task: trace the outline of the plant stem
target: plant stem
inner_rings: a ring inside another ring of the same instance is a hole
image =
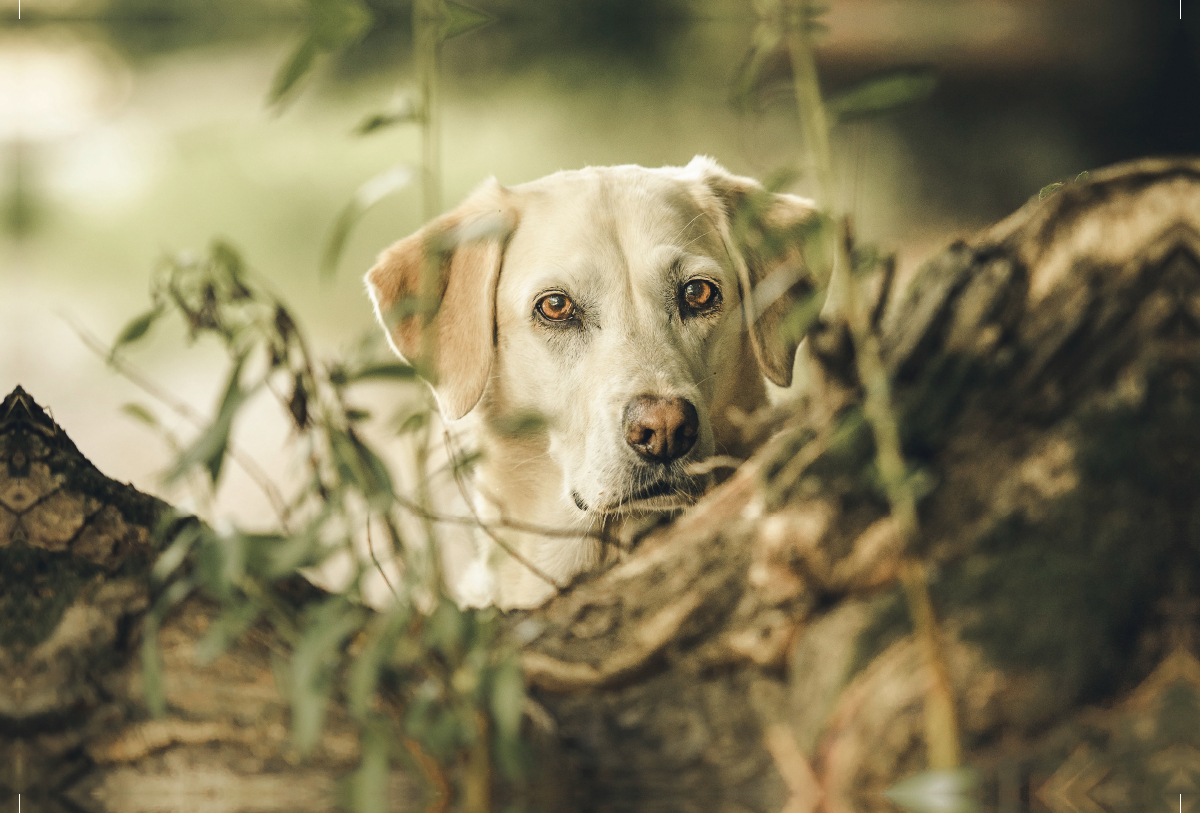
[[[438,65],[442,39],[442,26],[444,18],[441,0],[413,0],[414,58],[417,84],[420,100],[422,141],[422,158],[421,167],[424,220],[431,220],[441,212],[440,119],[440,101]]]
[[[854,346],[858,375],[864,390],[863,412],[875,438],[877,464],[903,549],[910,550],[919,533],[916,499],[904,462],[898,422],[892,404],[889,379],[869,314],[862,309],[852,271],[854,240],[849,218],[841,211],[834,189],[829,124],[818,81],[810,25],[814,12],[811,0],[781,0],[781,18],[793,72],[793,84],[798,106],[801,133],[816,186],[816,194],[842,232],[824,228],[822,236],[830,250],[820,255],[831,257],[827,298],[822,315],[840,316],[848,326]],[[925,706],[925,734],[930,768],[951,770],[960,764],[960,746],[955,705],[941,645],[941,637],[928,589],[928,577],[921,562],[910,558],[902,568],[901,579],[917,639],[931,674],[931,686]]]

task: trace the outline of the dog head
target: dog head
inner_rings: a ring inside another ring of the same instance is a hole
[[[766,193],[756,181],[728,173],[709,158],[698,157],[685,167],[620,166],[567,171],[509,189],[489,180],[453,210],[386,250],[365,278],[378,315],[400,356],[425,359],[443,416],[453,421],[473,412],[493,421],[530,411],[543,416],[542,450],[561,471],[562,493],[555,496],[587,516],[676,509],[695,500],[706,483],[688,472],[688,465],[720,451],[730,433],[723,412],[731,404],[755,406],[763,400],[762,376],[787,387],[799,338],[779,329],[795,301],[813,290],[800,259],[800,240],[815,211],[811,202],[791,195]]]

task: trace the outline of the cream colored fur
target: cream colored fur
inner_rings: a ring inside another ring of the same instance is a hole
[[[580,536],[550,536],[495,526],[493,532],[560,586],[602,562],[601,543],[583,534],[604,524],[616,528],[633,516],[676,511],[693,503],[708,484],[707,476],[688,474],[687,466],[715,454],[743,454],[728,409],[751,411],[766,403],[763,375],[781,387],[790,383],[797,340],[783,337],[778,326],[797,296],[810,288],[799,261],[799,233],[814,211],[811,202],[791,195],[767,195],[753,179],[732,175],[708,158],[698,157],[686,166],[651,169],[631,165],[566,171],[508,189],[490,179],[452,211],[386,250],[365,278],[377,313],[396,351],[404,358],[425,360],[443,417],[460,433],[472,437],[484,455],[473,474],[475,509],[491,524],[501,519],[572,532]],[[649,464],[626,443],[621,421],[626,405],[639,396],[688,399],[700,419],[695,445],[681,459]],[[544,602],[557,589],[503,551],[481,530],[478,557],[454,591],[464,604],[527,608]],[[679,305],[680,287],[699,277],[719,286],[720,313],[698,318]],[[561,292],[575,303],[583,317],[572,327],[549,325],[534,312],[537,301],[548,292]],[[543,416],[545,427],[522,437],[502,431],[526,413]],[[638,487],[667,480],[673,491],[640,501],[628,499]]]

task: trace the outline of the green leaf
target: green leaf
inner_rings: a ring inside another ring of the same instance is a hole
[[[331,51],[340,49],[358,40],[370,27],[373,21],[373,17],[367,5],[361,0],[310,0],[312,15],[310,19],[310,37],[321,51]]]
[[[543,414],[534,410],[524,410],[497,418],[491,421],[491,428],[499,435],[512,438],[516,438],[538,434],[547,428],[548,422]]]
[[[344,383],[374,379],[397,380],[413,380],[416,376],[415,368],[408,364],[401,362],[385,362],[369,365],[356,371],[344,373]]]
[[[423,411],[414,412],[415,413],[400,416],[394,421],[396,428],[397,434],[404,434],[418,431],[425,426],[429,419],[429,414]],[[402,420],[398,419],[402,416]]]
[[[246,601],[225,609],[209,627],[206,633],[194,647],[194,656],[197,663],[203,665],[210,664],[226,652],[231,645],[258,619],[261,609],[254,601]]]
[[[196,556],[196,573],[199,580],[213,595],[224,601],[231,599],[234,595],[234,587],[240,583],[245,574],[247,551],[245,536],[235,531],[223,535],[206,527],[202,529]]]
[[[163,309],[160,305],[153,308],[141,314],[128,322],[115,339],[109,355],[110,362],[114,359],[119,349],[144,337],[158,318],[163,314]]]
[[[245,264],[238,250],[230,243],[220,239],[215,239],[210,246],[210,258],[215,272],[214,276],[225,289],[224,294],[233,300],[243,300],[251,298],[252,294],[243,281],[245,270]]]
[[[347,704],[350,711],[357,719],[365,721],[369,715],[372,702],[375,696],[381,669],[388,662],[395,647],[411,620],[411,613],[406,606],[396,605],[386,615],[377,617],[373,621],[366,644],[352,665],[348,676],[347,695]]]
[[[319,537],[310,528],[287,537],[271,537],[267,535],[253,537],[252,558],[247,562],[253,561],[255,570],[269,580],[277,580],[291,575],[303,568],[319,564],[325,557],[327,549],[322,546]]]
[[[427,646],[438,650],[450,660],[455,661],[460,657],[469,631],[467,614],[448,598],[444,597],[424,624],[423,639]]]
[[[169,484],[175,481],[193,465],[202,464],[209,472],[212,484],[216,485],[223,465],[233,421],[237,411],[252,393],[241,389],[240,376],[245,360],[244,356],[236,361],[229,378],[215,420],[176,461],[165,477],[165,482]]]
[[[496,669],[492,678],[489,696],[490,706],[497,733],[502,737],[511,740],[518,739],[524,709],[525,689],[522,671],[516,658],[509,658]]]
[[[763,20],[757,25],[752,37],[752,43],[749,51],[737,71],[733,84],[732,100],[735,106],[745,113],[754,109],[760,83],[764,68],[778,51],[782,40],[781,27]]]
[[[158,599],[146,617],[143,625],[141,646],[143,694],[147,706],[154,717],[163,717],[166,709],[165,688],[163,682],[161,655],[158,645],[158,633],[161,620],[169,610],[189,594],[194,586],[189,580],[182,580],[172,584]]]
[[[328,279],[334,274],[350,233],[356,223],[371,208],[385,197],[409,184],[413,177],[413,171],[406,165],[397,165],[370,179],[360,186],[351,200],[339,215],[326,245],[321,264],[321,276]]]
[[[317,45],[311,38],[306,38],[294,51],[276,74],[268,95],[268,104],[273,106],[280,105],[301,79],[312,67],[319,52]]]
[[[336,596],[317,606],[311,613],[310,620],[294,650],[291,663],[290,688],[292,711],[293,744],[302,755],[308,755],[319,741],[336,667],[340,659],[340,647],[345,639],[363,624],[363,611],[354,607],[343,597]]]
[[[127,415],[142,423],[155,428],[159,427],[159,423],[155,415],[146,407],[137,403],[130,402],[122,405],[121,411]]]
[[[493,22],[495,18],[483,12],[468,6],[458,3],[453,0],[444,0],[444,7],[442,28],[440,33],[443,40],[448,40]]]
[[[388,794],[390,759],[390,739],[386,724],[380,720],[375,720],[363,730],[361,742],[361,762],[351,781],[351,809],[358,813],[386,813],[390,809]]]
[[[834,97],[828,103],[828,108],[838,119],[843,120],[879,112],[924,99],[933,91],[937,83],[935,74],[927,69],[898,72],[873,79]]]
[[[377,510],[385,510],[390,506],[394,499],[395,490],[389,470],[381,457],[355,435],[350,435],[355,447],[369,477],[366,482],[369,489],[364,492],[373,508]]]
[[[147,615],[143,625],[141,646],[143,695],[152,716],[158,718],[165,714],[165,690],[163,684],[161,654],[158,643],[158,637],[161,614],[154,612]]]
[[[358,135],[367,135],[394,126],[407,123],[420,122],[424,117],[421,111],[410,95],[404,95],[399,97],[383,111],[367,116],[356,126],[354,133]]]
[[[274,106],[280,105],[312,67],[318,55],[342,49],[356,41],[370,28],[373,18],[367,5],[360,0],[310,0],[310,12],[308,34],[276,74],[268,98],[268,104]]]
[[[160,583],[165,582],[184,560],[201,534],[201,525],[197,523],[191,523],[182,528],[156,561],[151,572],[151,578],[154,583]]]

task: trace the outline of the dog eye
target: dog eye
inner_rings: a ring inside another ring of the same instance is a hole
[[[536,302],[536,311],[548,320],[558,322],[566,321],[575,315],[575,305],[566,295],[557,293],[544,296]]]
[[[716,306],[720,300],[719,290],[713,283],[702,279],[694,279],[684,284],[681,290],[682,298],[687,307],[695,311],[702,311],[709,310]]]

